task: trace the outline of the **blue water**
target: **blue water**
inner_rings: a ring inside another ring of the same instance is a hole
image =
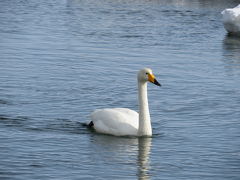
[[[228,36],[222,25],[220,12],[225,8],[234,7],[240,3],[238,0],[171,0],[155,0],[151,1],[137,0],[54,0],[47,1],[21,0],[1,0],[0,5],[0,179],[151,179],[201,179],[236,180],[240,179],[240,38]],[[109,107],[126,107],[138,111],[136,73],[142,67],[150,67],[161,84],[161,88],[149,84],[149,101],[153,130],[153,138],[124,138],[96,134],[82,125],[89,120],[89,115],[94,109]]]

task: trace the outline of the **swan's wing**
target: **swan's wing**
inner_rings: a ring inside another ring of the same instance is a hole
[[[137,135],[138,125],[138,113],[132,110],[125,108],[115,108],[111,109],[102,109],[96,110],[91,114],[91,118],[93,122],[95,130],[101,133],[110,134],[118,136],[131,135]]]

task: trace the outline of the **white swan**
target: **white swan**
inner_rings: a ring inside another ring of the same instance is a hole
[[[221,13],[223,17],[223,23],[226,30],[231,34],[240,34],[240,4],[234,8],[230,8],[226,9],[223,11]]]
[[[89,124],[89,126],[94,128],[99,133],[109,134],[117,136],[152,136],[152,132],[151,123],[148,104],[147,89],[147,80],[153,83],[156,85],[161,86],[155,78],[153,74],[151,69],[146,68],[139,71],[137,76],[138,82],[138,92],[139,110],[139,114],[135,111],[125,108],[116,108],[98,109],[94,111],[91,115],[91,121]]]

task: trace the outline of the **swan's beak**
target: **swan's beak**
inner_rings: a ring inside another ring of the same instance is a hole
[[[154,84],[158,86],[160,86],[162,85],[158,82],[153,74],[148,74],[148,81],[149,81]]]

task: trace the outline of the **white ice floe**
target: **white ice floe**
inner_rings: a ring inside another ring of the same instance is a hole
[[[240,4],[234,8],[229,8],[222,11],[221,13],[223,16],[223,23],[225,28],[229,33],[234,34],[239,34],[240,36]]]

